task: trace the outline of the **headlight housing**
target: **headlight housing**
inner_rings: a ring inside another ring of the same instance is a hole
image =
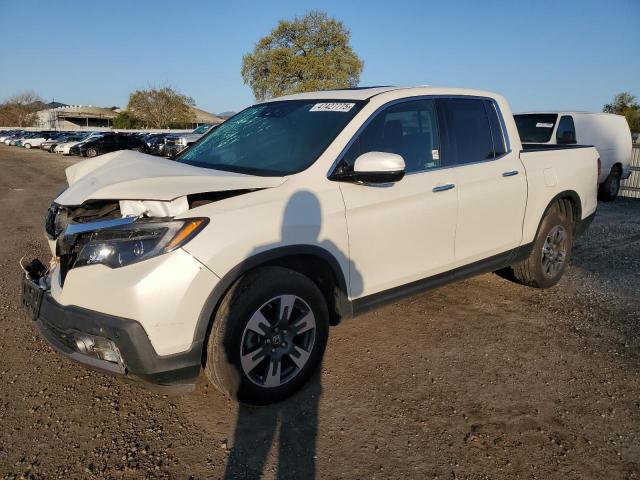
[[[74,250],[77,254],[72,268],[90,265],[101,264],[113,268],[117,268],[139,262],[174,250],[184,245],[202,230],[208,223],[208,218],[192,218],[183,220],[161,221],[137,221],[127,225],[102,229],[78,234],[74,242]]]

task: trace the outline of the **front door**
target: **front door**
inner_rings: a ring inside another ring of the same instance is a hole
[[[353,271],[350,276],[350,295],[355,299],[403,285],[450,269],[454,261],[454,245],[458,202],[454,169],[443,169],[439,122],[434,100],[424,99],[396,103],[377,113],[360,133],[346,153],[338,168],[349,170],[359,155],[373,150],[400,154],[406,163],[406,176],[397,183],[383,185],[364,185],[345,183],[340,185],[345,204],[349,241],[349,252]]]

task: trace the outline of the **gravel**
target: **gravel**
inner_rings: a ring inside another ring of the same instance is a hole
[[[42,224],[45,208],[64,185],[64,168],[75,161],[39,151],[0,146],[0,365],[0,478],[223,478],[312,478],[435,478],[502,479],[525,478],[635,479],[640,477],[640,200],[624,199],[600,205],[596,221],[575,247],[572,265],[559,285],[544,291],[525,288],[492,274],[457,283],[382,308],[333,328],[322,371],[305,390],[287,402],[264,408],[239,407],[201,380],[195,393],[171,398],[78,366],[52,351],[19,309],[19,260],[23,255],[48,259]]]

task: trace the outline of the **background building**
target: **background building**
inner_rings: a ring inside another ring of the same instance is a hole
[[[113,120],[118,114],[114,109],[96,107],[90,106],[64,106],[42,110],[37,113],[37,127],[45,129],[58,130],[71,130],[93,128],[110,128]]]
[[[58,130],[85,130],[94,128],[99,129],[105,129],[112,128],[113,119],[117,116],[121,109],[115,107],[107,108],[91,106],[71,105],[65,105],[46,109],[37,112],[37,123],[35,127],[43,129]],[[194,107],[190,107],[193,113],[194,121],[191,125],[191,128],[195,128],[200,125],[205,124],[217,124],[222,123],[224,119],[203,110]]]

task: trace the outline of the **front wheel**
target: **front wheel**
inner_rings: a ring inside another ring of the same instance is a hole
[[[301,388],[315,372],[321,362],[328,336],[329,315],[325,299],[316,284],[306,276],[292,270],[280,267],[263,267],[248,273],[239,279],[225,296],[215,316],[208,343],[205,372],[211,383],[224,393],[240,402],[257,405],[269,404],[285,399]]]
[[[572,206],[567,200],[560,200],[547,211],[542,222],[528,258],[511,266],[513,275],[518,283],[538,288],[548,288],[558,283],[569,263],[572,251],[574,226]]]
[[[97,156],[97,150],[94,148],[88,148],[86,152],[87,157],[88,157],[92,158]]]
[[[618,194],[620,187],[621,177],[621,173],[620,168],[614,167],[607,178],[599,187],[599,198],[604,201],[609,202],[614,201]]]

